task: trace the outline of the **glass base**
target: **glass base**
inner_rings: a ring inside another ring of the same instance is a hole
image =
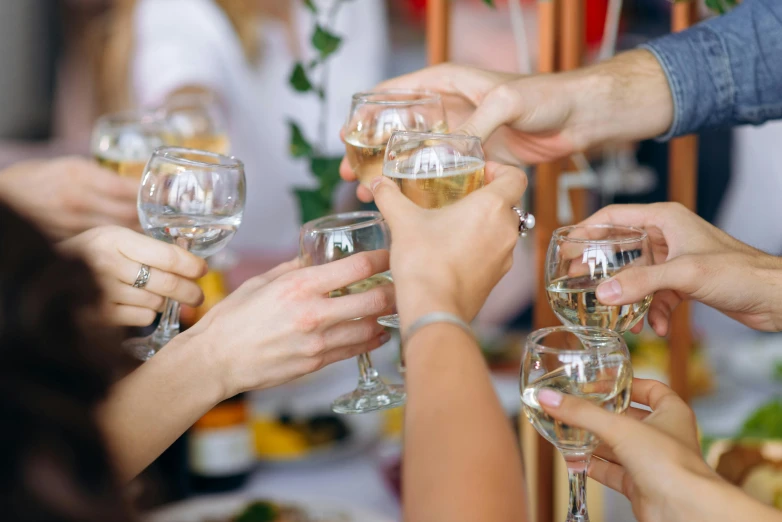
[[[566,522],[590,522],[589,516],[587,515],[568,515],[566,519]]]
[[[147,361],[165,346],[173,337],[161,335],[157,332],[148,336],[129,339],[122,343],[123,348],[129,352],[132,356],[141,361]]]
[[[406,401],[406,393],[403,385],[388,385],[380,381],[376,384],[367,386],[361,386],[352,392],[342,395],[333,402],[331,407],[333,412],[339,414],[358,414],[387,409],[396,408],[404,405]]]
[[[379,317],[377,321],[379,324],[386,327],[399,329],[400,326],[398,314],[390,315]]]

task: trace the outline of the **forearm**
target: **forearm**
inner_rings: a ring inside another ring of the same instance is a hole
[[[569,125],[580,148],[587,148],[607,142],[627,142],[650,138],[665,133],[671,126],[674,116],[673,98],[663,68],[651,52],[644,50],[633,50],[592,66],[559,75],[560,80],[564,82],[565,96],[572,100]]]
[[[782,522],[782,513],[752,498],[736,487],[722,480],[696,476],[687,481],[687,488],[672,488],[669,505],[668,519],[675,522],[689,522],[695,520],[707,520],[711,522],[731,522],[741,520],[761,522]]]
[[[406,346],[406,384],[408,392],[406,411],[403,477],[405,520],[409,522],[472,522],[478,520],[517,522],[526,520],[521,458],[510,424],[495,394],[485,363],[474,339],[454,325],[437,324],[426,327],[415,335]]]
[[[655,54],[665,71],[674,100],[675,116],[665,138],[694,132],[707,128],[748,123],[757,124],[782,117],[782,62],[778,58],[782,53],[782,3],[777,0],[746,0],[726,15],[708,20],[686,31],[654,40],[644,46]]]
[[[206,352],[197,340],[185,333],[172,340],[165,348],[115,385],[107,401],[101,409],[101,421],[107,441],[122,479],[130,480],[144,469],[205,413],[224,398],[225,393],[211,374]]]

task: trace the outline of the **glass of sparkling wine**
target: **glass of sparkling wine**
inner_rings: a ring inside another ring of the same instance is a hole
[[[444,107],[440,95],[434,92],[418,90],[387,90],[378,92],[359,93],[353,96],[351,108],[347,121],[343,129],[347,158],[360,183],[368,186],[371,180],[382,175],[383,162],[387,143],[392,133],[397,130],[405,130],[423,132],[448,132]]]
[[[395,131],[389,140],[383,167],[383,175],[392,179],[406,196],[420,207],[430,209],[436,209],[456,202],[484,185],[485,160],[480,138],[471,136],[403,131]],[[388,327],[399,328],[399,319],[397,313],[379,318],[379,323]]]
[[[549,303],[557,317],[566,325],[605,328],[621,333],[631,328],[643,319],[652,301],[652,294],[637,302],[626,305],[603,305],[596,297],[596,287],[625,268],[653,265],[654,261],[647,233],[640,228],[603,224],[570,226],[557,229],[552,236],[547,253],[545,281]]]
[[[204,92],[188,93],[188,92],[173,94],[158,111],[159,117],[166,122],[166,126],[173,135],[167,141],[189,148],[227,155],[230,151],[230,141],[228,135],[223,111],[216,97],[210,93]]]
[[[333,215],[314,220],[302,226],[300,234],[300,257],[304,266],[323,265],[362,252],[390,248],[390,233],[386,223],[378,212],[360,211]],[[406,396],[403,386],[384,383],[373,366],[369,354],[362,354],[357,357],[360,375],[357,389],[339,397],[332,404],[332,411],[341,414],[354,414],[398,407],[405,403]],[[330,292],[329,297],[336,298],[367,291],[378,286],[391,283],[390,274],[383,272],[372,276],[364,280]]]
[[[208,257],[222,250],[230,241],[241,224],[245,201],[246,183],[243,163],[238,159],[209,152],[177,147],[162,147],[154,152],[145,169],[138,198],[138,209],[141,224],[146,234],[156,239],[177,245],[202,258]],[[126,340],[126,346],[141,360],[148,360],[179,332],[179,303],[166,298],[165,308],[157,329],[150,336]],[[151,268],[150,281],[156,278],[155,268]]]
[[[94,125],[91,140],[91,154],[100,165],[115,172],[121,176],[130,177],[141,180],[147,162],[156,148],[171,143],[166,143],[166,138],[170,133],[166,128],[164,122],[151,113],[129,111],[105,115],[99,118]]]
[[[586,484],[589,461],[600,441],[594,434],[556,420],[543,411],[538,400],[538,392],[545,388],[582,398],[608,411],[621,414],[629,407],[633,374],[628,349],[621,335],[607,329],[561,326],[534,331],[527,339],[523,355],[520,376],[520,391],[524,413],[537,432],[555,446],[564,457],[568,471],[570,495],[566,522],[589,522],[586,500]]]

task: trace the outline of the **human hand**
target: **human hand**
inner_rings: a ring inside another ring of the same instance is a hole
[[[669,332],[671,313],[684,300],[691,299],[700,301],[757,330],[778,331],[782,328],[782,304],[779,297],[782,284],[782,263],[779,259],[748,246],[715,227],[678,203],[658,203],[649,205],[612,205],[601,210],[586,220],[585,225],[602,223],[635,226],[646,229],[649,236],[656,265],[626,268],[597,288],[597,297],[604,304],[614,305],[634,303],[651,294],[655,294],[648,315],[648,322],[659,336]]]
[[[198,306],[203,299],[203,292],[194,280],[204,275],[209,270],[205,261],[175,245],[168,244],[118,226],[105,226],[93,228],[59,244],[59,248],[63,253],[80,256],[93,268],[104,291],[104,311],[109,322],[121,326],[146,326],[152,324],[158,312],[163,311],[166,296],[189,306]],[[143,289],[133,287],[142,263],[151,267],[148,283]]]
[[[664,384],[651,380],[635,379],[632,388],[632,401],[650,407],[652,412],[631,407],[625,417],[611,413],[585,400],[546,388],[539,391],[538,399],[544,410],[558,420],[587,430],[595,434],[603,441],[596,451],[588,469],[588,475],[599,482],[623,494],[631,501],[634,513],[640,522],[651,521],[712,520],[699,511],[702,505],[711,502],[711,498],[699,498],[697,492],[703,489],[722,486],[722,482],[701,457],[695,415],[682,399]],[[686,516],[692,508],[697,516]]]
[[[327,365],[375,349],[388,341],[389,336],[377,322],[377,317],[388,313],[394,302],[392,285],[379,286],[363,293],[329,298],[329,293],[388,269],[388,251],[371,251],[357,254],[328,264],[301,268],[299,259],[282,264],[266,273],[249,280],[211,310],[194,326],[181,335],[205,346],[212,367],[217,368],[226,397],[246,390],[269,388],[313,372]]]
[[[57,239],[68,238],[94,227],[104,225],[117,225],[138,229],[139,225],[136,205],[139,187],[138,180],[121,177],[99,166],[93,161],[77,157],[65,157],[47,161],[34,161],[19,163],[0,173],[0,196],[17,211],[30,219],[46,234]]]
[[[445,311],[455,313],[463,319],[472,320],[478,312],[494,286],[512,265],[512,253],[519,236],[519,216],[510,208],[518,203],[527,185],[527,178],[520,169],[489,162],[486,166],[487,186],[474,192],[458,202],[438,210],[422,209],[404,196],[392,181],[383,177],[373,180],[372,190],[379,208],[390,228],[392,237],[391,268],[397,293],[397,305],[403,326],[421,314],[432,311]]]

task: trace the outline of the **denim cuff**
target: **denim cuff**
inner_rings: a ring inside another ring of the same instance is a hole
[[[658,137],[658,141],[666,141],[674,137],[689,134],[704,128],[719,125],[731,120],[735,96],[735,88],[729,55],[719,34],[703,25],[692,28],[685,33],[671,34],[639,46],[653,53],[661,65],[667,78],[672,95],[674,107],[674,116],[672,126],[665,135]]]

